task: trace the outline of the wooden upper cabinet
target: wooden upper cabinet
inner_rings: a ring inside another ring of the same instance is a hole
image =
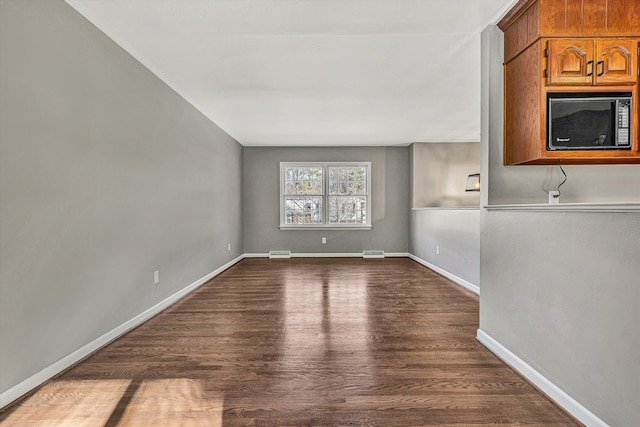
[[[602,36],[636,36],[640,31],[640,0],[534,0],[540,3],[540,18],[541,22],[540,29],[541,36],[597,35]]]
[[[563,37],[640,37],[640,0],[520,0],[505,16],[498,24],[499,28],[505,33],[505,62],[511,60],[535,41],[540,38]]]
[[[582,27],[580,30],[585,34],[589,34],[608,33],[607,23],[608,5],[608,0],[583,0],[582,15]]]
[[[590,86],[595,85],[635,85],[637,80],[637,39],[607,38],[591,39],[578,38],[574,39],[548,39],[546,53],[547,59],[547,84],[552,86],[557,85]]]
[[[588,39],[554,39],[548,41],[546,55],[548,56],[547,85],[592,85],[594,70],[594,44],[592,40]]]
[[[504,165],[609,164],[640,164],[640,34],[640,0],[520,0],[497,25],[504,33]],[[633,99],[629,117],[632,145],[631,149],[573,150],[550,150],[547,146],[547,108],[548,94],[571,93],[631,93]]]
[[[596,69],[594,73],[594,85],[635,85],[638,78],[637,61],[637,40],[631,39],[598,39],[595,43],[595,59]]]
[[[640,33],[640,0],[607,0],[607,35],[614,36],[622,36],[633,35],[638,36]]]

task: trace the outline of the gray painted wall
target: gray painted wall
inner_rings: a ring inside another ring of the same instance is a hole
[[[0,6],[0,258],[0,393],[13,386],[130,319],[221,266],[242,253],[242,147],[61,0],[1,1]],[[153,270],[160,270],[160,284],[153,285]]]
[[[475,142],[471,143],[412,143],[413,169],[413,180],[412,203],[413,208],[428,207],[479,206],[480,201],[479,192],[465,192],[466,183],[468,175],[480,172],[480,143]]]
[[[481,211],[480,328],[563,390],[610,426],[640,425],[640,412],[637,399],[640,394],[640,335],[637,330],[640,319],[640,264],[637,259],[640,248],[640,213],[606,213],[506,211]],[[548,199],[543,189],[557,174],[553,167],[502,167],[502,60],[502,33],[495,27],[488,27],[483,33],[483,88],[482,153],[483,171],[489,171],[489,203],[543,203]],[[632,202],[640,200],[640,165],[610,166],[595,165],[568,167],[569,180],[563,188],[563,199],[588,202],[609,201]]]
[[[479,209],[414,209],[411,214],[410,233],[410,253],[476,286],[480,285],[480,244]],[[439,253],[435,250],[439,246]]]
[[[409,252],[421,259],[448,272],[476,286],[480,284],[479,270],[480,244],[479,209],[469,209],[468,206],[479,206],[480,192],[464,193],[467,175],[480,171],[480,148],[478,143],[447,144],[431,143],[415,143],[411,145],[410,155],[412,182],[412,209],[409,230]],[[418,208],[422,205],[426,206],[433,205],[438,207],[428,208]],[[458,207],[443,208],[447,205],[454,205]]]
[[[244,147],[244,205],[245,209],[244,230],[245,252],[250,253],[265,253],[271,250],[290,250],[295,253],[355,253],[370,249],[381,249],[387,252],[408,252],[409,196],[409,147],[327,147],[319,148],[273,147]],[[372,161],[372,230],[279,230],[279,165],[280,161]],[[323,236],[327,237],[327,244],[320,243]]]

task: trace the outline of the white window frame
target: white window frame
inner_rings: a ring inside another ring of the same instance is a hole
[[[342,230],[369,230],[372,228],[371,221],[371,162],[280,162],[280,185],[279,189],[280,211],[280,230],[303,230],[320,229],[325,230],[329,229]],[[329,189],[328,168],[331,167],[366,167],[366,224],[331,224],[327,223],[329,216]],[[285,169],[291,167],[306,167],[323,168],[323,173],[322,216],[323,224],[286,224],[285,213]]]

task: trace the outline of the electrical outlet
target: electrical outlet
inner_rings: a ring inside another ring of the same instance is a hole
[[[227,246],[227,250],[230,251],[231,251],[231,243],[228,243]]]
[[[436,246],[436,254],[439,255],[440,253],[440,247],[438,246]]]
[[[326,237],[322,237],[321,242],[323,243],[321,244],[326,244],[327,240]]]
[[[154,284],[158,284],[160,280],[159,277],[159,271],[157,270],[155,271],[154,272]]]
[[[550,190],[548,191],[549,199],[549,204],[559,204],[560,198],[560,191],[556,190]]]

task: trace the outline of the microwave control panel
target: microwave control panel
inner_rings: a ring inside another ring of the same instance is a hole
[[[630,109],[631,105],[630,100],[619,100],[617,103],[617,137],[616,142],[618,146],[630,146]]]

